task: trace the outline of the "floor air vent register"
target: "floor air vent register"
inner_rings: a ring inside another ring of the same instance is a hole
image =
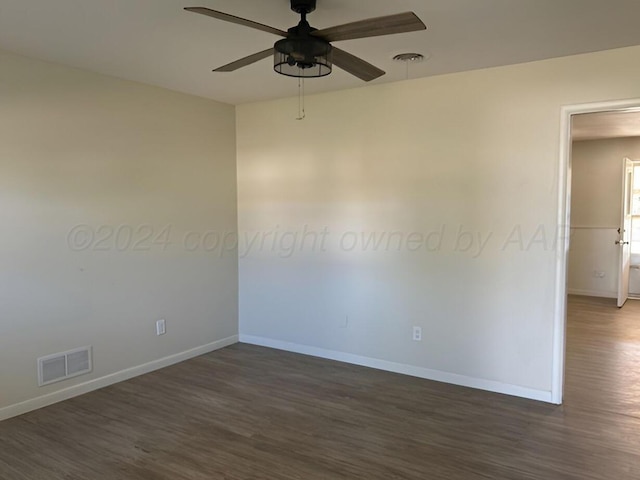
[[[61,353],[46,356],[38,359],[38,382],[39,386],[43,386],[65,380],[88,373],[92,372],[92,351],[90,346],[76,349]]]

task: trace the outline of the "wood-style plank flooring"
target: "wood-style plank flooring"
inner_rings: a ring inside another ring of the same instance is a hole
[[[570,301],[566,404],[560,407],[247,345],[238,345],[16,418],[0,423],[0,480],[271,480],[394,479],[459,480],[494,479],[533,480],[640,480],[640,302],[630,302],[620,311],[610,301],[575,296]]]

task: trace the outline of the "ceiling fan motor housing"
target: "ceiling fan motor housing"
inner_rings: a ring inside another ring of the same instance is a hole
[[[299,77],[320,77],[328,75],[332,72],[332,45],[326,40],[311,33],[317,30],[310,26],[306,19],[306,14],[302,13],[302,18],[298,25],[289,29],[287,37],[275,43],[274,48],[274,70],[278,73],[288,76]],[[292,5],[298,0],[292,0]]]
[[[301,14],[307,14],[313,12],[316,8],[316,0],[291,0],[291,9],[295,12]]]

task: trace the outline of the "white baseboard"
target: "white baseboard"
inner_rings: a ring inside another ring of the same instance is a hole
[[[573,295],[586,296],[604,298],[617,298],[617,292],[599,291],[591,290],[575,289],[569,288],[567,291],[568,294]]]
[[[494,381],[475,378],[404,364],[351,354],[261,337],[240,334],[240,342],[317,357],[403,374],[430,380],[520,397],[544,402],[552,403],[552,396],[550,391],[538,390]]]
[[[156,360],[79,384],[42,396],[27,400],[23,402],[5,407],[0,409],[0,421],[17,416],[78,396],[160,369],[203,355],[228,346],[238,342],[239,337],[236,335]]]

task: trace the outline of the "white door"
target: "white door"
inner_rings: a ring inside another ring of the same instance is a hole
[[[629,281],[631,257],[631,251],[630,244],[632,224],[632,200],[633,178],[634,173],[633,166],[633,162],[627,158],[624,161],[624,167],[622,209],[621,227],[619,230],[619,240],[615,243],[619,246],[620,254],[620,260],[618,290],[618,299],[617,303],[618,307],[622,307],[628,298],[629,288]]]

